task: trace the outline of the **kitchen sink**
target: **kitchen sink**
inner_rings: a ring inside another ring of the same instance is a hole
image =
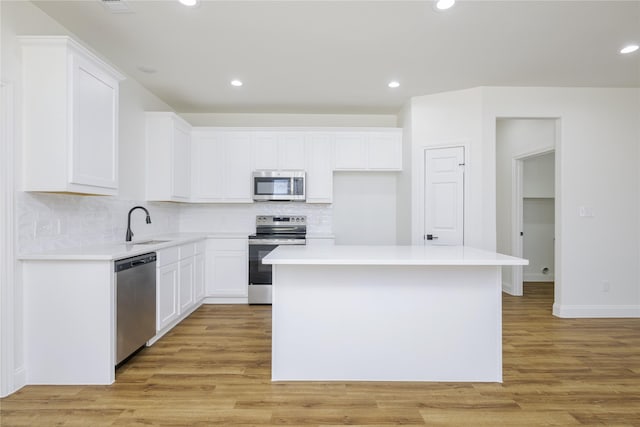
[[[169,240],[147,240],[149,241],[130,242],[126,242],[127,244],[138,245],[151,245],[165,243],[171,241]]]

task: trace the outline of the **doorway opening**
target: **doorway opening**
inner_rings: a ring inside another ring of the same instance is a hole
[[[497,251],[503,253],[528,259],[530,263],[526,266],[503,267],[503,291],[512,295],[523,296],[525,284],[537,293],[540,289],[545,293],[553,292],[559,263],[555,244],[557,209],[557,181],[558,163],[556,157],[556,148],[558,137],[558,118],[498,118],[496,124],[496,215]]]

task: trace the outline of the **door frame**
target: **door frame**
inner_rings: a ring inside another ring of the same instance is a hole
[[[412,245],[423,245],[426,232],[425,227],[425,213],[426,154],[426,150],[462,147],[464,152],[465,166],[463,182],[464,187],[463,204],[463,245],[467,234],[466,230],[469,201],[469,184],[468,180],[470,175],[471,161],[470,162],[471,155],[470,144],[468,140],[457,140],[455,141],[438,143],[431,145],[423,145],[413,152],[414,156],[414,168],[417,166],[420,173],[420,179],[419,184],[412,194],[412,199],[416,201],[419,215],[415,216],[413,230],[420,230],[420,234],[412,232]],[[419,159],[419,164],[415,161]],[[417,156],[418,152],[422,155]]]
[[[14,121],[14,92],[13,85],[0,80],[0,246],[0,398],[9,395],[23,385],[15,366],[14,350],[17,343],[16,336],[15,308],[16,304],[15,291],[15,251],[14,220]]]
[[[523,191],[524,179],[523,175],[524,161],[544,155],[550,154],[556,152],[556,147],[551,148],[546,147],[519,155],[512,159],[512,222],[511,220],[512,228],[511,232],[512,242],[512,255],[518,257],[523,258],[523,237],[520,233],[523,231],[524,221],[523,215],[524,211],[523,205],[524,201]],[[512,288],[510,294],[516,296],[523,296],[523,274],[524,266],[511,266],[511,274]],[[555,161],[554,187],[557,187],[557,156]]]

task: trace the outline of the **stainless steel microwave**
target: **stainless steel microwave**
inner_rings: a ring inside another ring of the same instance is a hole
[[[305,201],[305,171],[286,171],[260,170],[253,173],[253,200],[258,201]]]

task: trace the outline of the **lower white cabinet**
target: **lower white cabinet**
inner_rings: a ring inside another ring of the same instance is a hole
[[[194,260],[194,287],[195,301],[197,302],[202,301],[205,295],[205,266],[206,264],[205,259],[205,255],[204,248],[206,243],[202,242],[202,252],[195,255]]]
[[[179,269],[177,262],[163,267],[158,267],[156,280],[157,284],[157,293],[156,298],[157,302],[156,309],[156,331],[160,331],[179,317],[178,304]]]
[[[248,295],[248,243],[246,239],[209,238],[207,242],[206,257],[206,302],[246,303]]]
[[[194,257],[190,257],[180,261],[179,266],[179,276],[180,280],[179,291],[179,304],[180,312],[183,313],[187,311],[194,303]]]
[[[204,296],[204,289],[205,265],[204,260],[205,244],[204,240],[198,242],[185,244],[168,248],[157,250],[156,305],[156,335],[150,342],[154,342],[167,332],[180,321],[193,312],[200,304]]]

